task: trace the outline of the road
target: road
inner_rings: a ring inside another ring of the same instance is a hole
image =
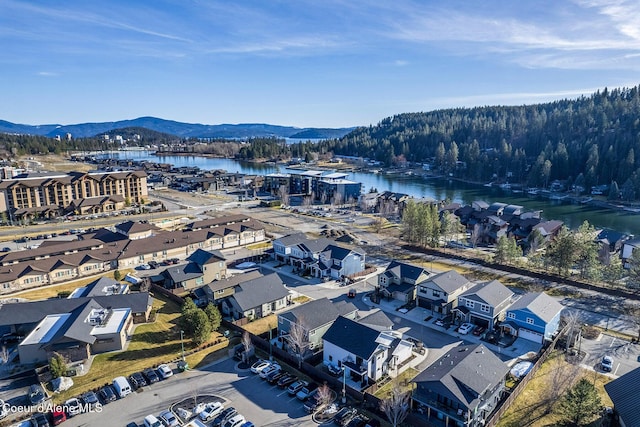
[[[247,419],[260,426],[299,426],[304,427],[317,426],[305,412],[301,404],[295,397],[291,398],[281,390],[267,383],[247,370],[236,369],[237,363],[231,359],[226,359],[201,370],[195,370],[177,374],[168,379],[144,388],[142,392],[134,393],[127,397],[104,406],[101,412],[85,413],[74,417],[70,425],[79,427],[90,426],[124,426],[133,421],[141,424],[144,417],[149,414],[157,415],[177,402],[197,396],[212,395],[222,399],[226,407],[232,406]]]

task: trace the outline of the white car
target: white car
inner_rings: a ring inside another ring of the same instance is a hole
[[[67,407],[66,408],[67,416],[72,417],[81,413],[82,413],[82,403],[76,398],[71,398],[65,402],[63,406]]]
[[[601,369],[606,372],[611,372],[613,369],[613,358],[607,355],[602,358],[601,365]]]
[[[223,404],[220,402],[211,402],[206,405],[203,411],[199,412],[199,416],[202,421],[206,422],[212,419],[222,412],[224,408]]]
[[[280,365],[276,363],[272,363],[272,364],[265,368],[259,372],[259,376],[263,379],[264,379],[270,374],[275,371],[280,371],[281,369]]]
[[[168,410],[165,410],[159,414],[159,418],[165,427],[179,427],[180,425],[178,420],[172,412]]]
[[[460,334],[464,334],[465,335],[472,331],[474,328],[476,326],[470,323],[464,323],[459,327],[458,331]]]
[[[171,377],[173,374],[173,370],[166,364],[162,364],[158,366],[157,370],[161,377],[164,379]]]
[[[258,374],[263,370],[270,366],[271,362],[263,360],[259,360],[251,366],[251,370],[254,374]]]

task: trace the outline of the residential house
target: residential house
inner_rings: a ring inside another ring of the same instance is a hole
[[[608,250],[611,255],[620,251],[621,251],[626,241],[632,237],[625,233],[607,229],[599,230],[596,240],[599,244],[603,246]]]
[[[633,370],[604,385],[606,391],[614,404],[614,410],[617,417],[619,427],[640,427],[640,414],[638,400],[638,396],[640,396],[640,367]]]
[[[408,303],[415,300],[416,296],[416,287],[429,279],[432,275],[425,268],[394,260],[387,267],[384,272],[379,274],[377,284],[379,290],[384,296]]]
[[[454,309],[458,306],[458,297],[464,292],[471,288],[475,284],[454,270],[450,270],[432,276],[427,280],[417,285],[417,306],[429,309],[434,313],[444,316],[451,314]]]
[[[551,340],[558,330],[560,323],[561,313],[564,307],[557,301],[543,292],[529,293],[524,295],[511,305],[507,310],[506,317],[506,321],[502,323],[503,330],[513,335],[541,344],[546,340]]]
[[[544,239],[544,243],[548,243],[554,239],[564,225],[563,221],[555,220],[541,222],[532,228],[532,233],[537,232]]]
[[[474,324],[492,329],[496,326],[496,322],[504,320],[506,311],[513,301],[514,297],[514,293],[497,280],[493,280],[475,285],[463,293],[458,298],[458,305],[456,309],[458,319],[465,322],[469,322]]]
[[[108,296],[113,295],[126,294],[130,292],[129,284],[121,283],[108,277],[102,277],[97,279],[85,286],[77,288],[70,294],[68,298],[92,297],[97,296]]]
[[[318,255],[318,261],[306,262],[306,267],[310,269],[311,273],[314,277],[330,277],[337,280],[348,277],[352,277],[365,270],[365,252],[358,249],[350,249],[334,244],[330,244],[321,251]]]
[[[291,303],[291,297],[289,291],[284,285],[278,274],[273,273],[251,280],[242,282],[235,286],[234,293],[232,296],[224,300],[222,304],[223,312],[234,319],[239,319],[246,318],[250,320],[258,319],[285,308]]]
[[[627,269],[631,268],[630,259],[635,251],[640,250],[640,238],[635,238],[637,239],[632,239],[625,241],[623,246],[621,255],[623,267]]]
[[[323,361],[325,365],[332,365],[344,368],[348,385],[359,390],[365,388],[370,384],[370,380],[377,381],[385,375],[397,374],[402,372],[402,368],[407,367],[406,363],[412,356],[413,344],[403,338],[401,333],[391,330],[381,331],[340,315],[323,335]]]
[[[164,288],[176,294],[181,294],[203,286],[203,285],[212,281],[221,279],[226,277],[227,273],[226,265],[224,256],[218,251],[207,251],[198,249],[187,258],[188,264],[174,265],[167,268],[160,273],[164,277],[163,284]]]
[[[303,233],[294,233],[272,241],[275,260],[283,263],[288,264],[300,269],[304,268],[305,262],[317,260],[321,251],[334,242],[328,238],[310,239]]]
[[[386,216],[398,216],[402,217],[403,211],[407,203],[411,198],[408,194],[386,191],[379,194],[377,199],[376,212]]]
[[[202,300],[202,305],[209,303],[216,305],[220,305],[223,300],[233,295],[236,288],[240,283],[253,280],[263,276],[261,272],[257,270],[253,270],[222,279],[212,281],[205,286],[201,288],[204,292],[203,296],[197,295],[198,300]],[[194,292],[198,290],[197,288]]]
[[[309,345],[309,349],[313,350],[322,347],[322,338],[324,334],[339,316],[343,316],[350,319],[355,319],[358,313],[356,308],[352,303],[343,301],[337,302],[333,302],[326,298],[313,300],[281,313],[278,316],[278,336],[285,338],[284,343],[293,325],[296,325],[304,330],[304,334]]]
[[[474,345],[463,345],[453,348],[411,380],[417,385],[412,394],[413,406],[430,421],[442,423],[447,426],[476,427],[483,426],[502,398],[504,391],[505,379],[509,371],[509,367],[481,343]]]

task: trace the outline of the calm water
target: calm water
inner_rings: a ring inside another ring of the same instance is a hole
[[[348,179],[363,183],[363,192],[375,187],[379,191],[391,191],[404,193],[417,197],[428,197],[438,200],[447,200],[468,204],[476,200],[483,200],[489,202],[501,202],[525,206],[529,210],[542,210],[544,219],[560,219],[572,228],[576,228],[586,220],[597,228],[606,228],[640,236],[640,215],[591,207],[586,205],[565,203],[506,192],[498,188],[491,188],[442,179],[424,179],[413,176],[398,176],[356,172],[349,174]],[[108,154],[110,157],[152,161],[171,164],[177,167],[184,166],[196,166],[204,170],[212,170],[216,169],[249,174],[267,174],[277,172],[289,172],[285,167],[272,164],[259,164],[226,159],[191,156],[157,156],[147,151],[122,151]]]

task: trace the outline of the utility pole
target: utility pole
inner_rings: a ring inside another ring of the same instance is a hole
[[[181,341],[181,348],[182,360],[185,361],[184,348],[184,344],[183,339],[184,331],[182,330],[180,331]]]
[[[343,367],[343,379],[342,398],[342,403],[345,404],[346,404],[346,370],[344,366]]]

